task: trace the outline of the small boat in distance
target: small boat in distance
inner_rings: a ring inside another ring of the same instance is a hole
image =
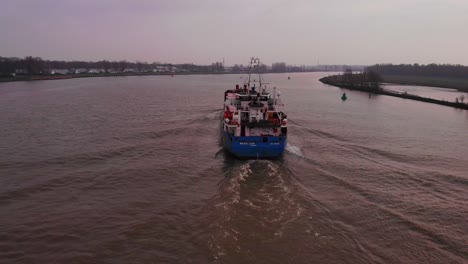
[[[223,147],[230,153],[239,158],[275,158],[279,157],[283,154],[287,141],[287,117],[285,113],[280,110],[283,106],[280,97],[280,93],[276,91],[276,87],[273,88],[273,94],[269,93],[260,70],[260,60],[257,58],[251,58],[250,66],[247,80],[241,88],[237,83],[234,89],[225,91],[223,109],[224,109],[223,124]],[[254,75],[259,77],[254,80]]]

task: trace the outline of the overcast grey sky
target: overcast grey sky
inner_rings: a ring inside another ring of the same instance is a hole
[[[0,56],[39,56],[45,59],[84,60],[130,60],[170,62],[176,63],[189,62],[204,64],[225,59],[227,65],[247,62],[250,56],[259,56],[266,64],[282,61],[294,64],[353,64],[396,63],[455,63],[468,65],[468,0],[237,0],[233,1],[217,0],[0,0]]]

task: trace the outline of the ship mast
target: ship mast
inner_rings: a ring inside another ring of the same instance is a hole
[[[260,91],[261,92],[264,85],[265,84],[262,79],[262,73],[260,69],[261,63],[259,58],[251,57],[250,65],[249,69],[248,82],[246,83],[249,89],[251,88],[250,85],[250,83],[259,83],[258,91]],[[255,78],[252,82],[252,74],[254,74],[255,69],[255,67],[258,75],[258,82]]]

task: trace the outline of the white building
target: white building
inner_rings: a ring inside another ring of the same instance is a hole
[[[82,68],[78,68],[80,69],[75,69],[74,74],[76,74],[87,73],[88,71],[89,70]]]
[[[51,72],[52,75],[59,74],[66,75],[64,74],[69,74],[69,70],[67,69],[52,69]]]
[[[87,72],[89,73],[94,74],[104,73],[105,71],[105,69],[91,69]]]

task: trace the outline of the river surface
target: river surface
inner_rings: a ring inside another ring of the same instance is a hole
[[[220,122],[224,91],[243,81],[240,75],[164,76],[92,78],[0,84],[0,263],[468,263],[468,112],[443,106],[385,96],[374,96],[354,91],[345,91],[349,100],[341,102],[343,90],[322,84],[317,80],[326,73],[265,75],[268,81],[280,88],[290,124],[287,151],[280,160],[237,160],[223,153],[220,143]]]

